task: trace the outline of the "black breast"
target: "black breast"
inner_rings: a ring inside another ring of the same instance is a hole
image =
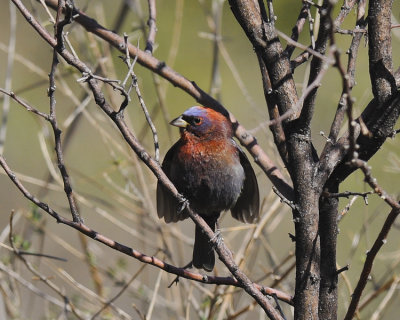
[[[171,179],[174,183],[179,191],[188,199],[193,209],[201,215],[207,215],[229,209],[234,206],[240,194],[243,185],[245,174],[238,157],[227,163],[227,161],[218,161],[218,159],[210,159],[203,157],[197,157],[193,156],[189,161],[177,161],[179,164],[171,175]]]

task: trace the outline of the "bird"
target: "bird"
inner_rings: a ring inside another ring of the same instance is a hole
[[[170,122],[170,124],[179,128],[180,132],[180,139],[166,152],[161,168],[177,189],[189,202],[190,207],[203,218],[214,232],[221,212],[230,210],[233,218],[245,223],[254,223],[259,215],[259,190],[257,180],[253,169],[246,155],[233,138],[233,127],[231,121],[223,114],[213,109],[201,106],[192,106],[181,115]],[[157,211],[159,218],[164,218],[166,223],[175,222],[188,218],[188,213],[182,210],[182,206],[163,184],[158,181],[156,194],[157,198]],[[205,233],[196,224],[192,263],[195,268],[211,272],[215,264],[215,256],[213,247]]]

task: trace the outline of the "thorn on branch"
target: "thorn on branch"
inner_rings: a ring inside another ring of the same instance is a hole
[[[325,138],[327,143],[329,143],[333,144],[332,139],[331,140],[328,136],[327,137],[323,131],[320,131],[320,135]]]
[[[288,205],[292,210],[296,210],[296,206],[294,202],[290,200],[283,196],[275,186],[272,187],[273,191],[278,195],[278,197],[282,200],[280,201]]]
[[[339,275],[341,273],[349,270],[349,264],[347,264],[347,265],[337,270],[336,270],[334,275]]]

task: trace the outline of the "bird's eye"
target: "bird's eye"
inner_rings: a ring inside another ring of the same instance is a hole
[[[198,125],[202,122],[201,118],[197,117],[194,117],[193,119],[193,123],[196,125]]]

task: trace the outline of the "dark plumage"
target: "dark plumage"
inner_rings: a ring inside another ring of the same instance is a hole
[[[180,127],[181,138],[175,143],[167,153],[162,165],[163,170],[176,187],[189,201],[191,208],[203,217],[213,231],[221,211],[230,209],[233,217],[242,222],[249,223],[253,222],[258,218],[259,208],[259,195],[257,181],[253,170],[246,156],[233,139],[233,132],[231,122],[222,114],[212,109],[196,106],[185,111],[182,115],[170,123],[175,126]],[[196,226],[193,256],[193,265],[197,268],[201,268],[211,272],[215,263],[214,251],[206,235]],[[157,211],[160,218],[164,217],[165,222],[175,222],[188,218],[187,212],[179,212],[179,205],[175,199],[159,182],[157,188]]]

